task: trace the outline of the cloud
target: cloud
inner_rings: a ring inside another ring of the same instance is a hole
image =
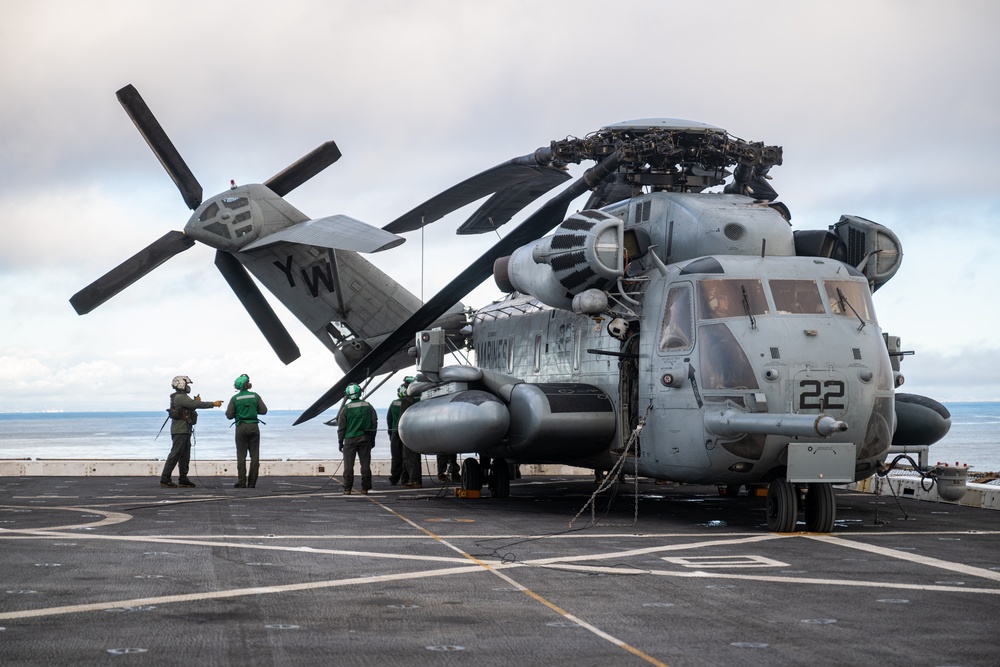
[[[189,374],[207,391],[225,394],[233,377],[247,371],[278,406],[305,407],[340,376],[330,355],[279,303],[274,306],[303,351],[303,358],[286,367],[276,359],[211,263],[212,252],[201,245],[179,255],[87,316],[77,316],[66,301],[72,294],[169,230],[182,228],[191,213],[113,95],[122,85],[135,84],[209,196],[237,183],[262,182],[325,140],[336,139],[344,158],[288,196],[289,202],[313,217],[341,213],[381,226],[430,196],[488,167],[567,135],[582,136],[606,124],[644,116],[689,118],[720,125],[740,137],[784,146],[785,163],[770,174],[797,227],[823,228],[849,212],[887,224],[901,236],[905,255],[901,272],[874,296],[884,327],[919,350],[903,369],[911,381],[953,396],[978,391],[996,398],[995,383],[978,375],[999,354],[989,332],[997,330],[997,315],[977,304],[977,293],[1000,282],[993,232],[1000,206],[991,175],[1000,135],[1000,91],[992,82],[1000,48],[993,35],[1000,7],[992,2],[743,3],[619,2],[609,14],[607,4],[590,1],[468,3],[448,0],[351,2],[199,2],[109,1],[81,4],[43,1],[8,6],[0,30],[0,233],[0,409],[158,409],[173,374]],[[371,261],[408,287],[429,297],[496,239],[453,236],[467,211],[450,216]],[[478,306],[499,295],[488,282],[465,301]],[[948,383],[940,378],[946,369],[970,375]],[[952,363],[954,358],[976,358],[976,366]]]

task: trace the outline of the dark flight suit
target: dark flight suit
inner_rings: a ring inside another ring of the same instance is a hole
[[[368,402],[357,399],[348,402],[338,415],[338,442],[343,453],[344,465],[343,477],[344,481],[344,493],[351,493],[354,481],[354,465],[356,457],[360,459],[362,494],[372,488],[371,456],[378,420],[376,411]]]
[[[263,401],[257,393],[245,389],[240,391],[230,399],[226,412],[227,419],[236,419],[235,434],[235,441],[237,453],[237,466],[238,480],[236,484],[237,488],[249,487],[254,488],[258,478],[259,468],[259,455],[260,435],[258,415],[267,414],[267,408]],[[247,474],[246,459],[249,452],[250,459],[249,477]]]
[[[171,419],[171,427],[172,447],[162,471],[160,480],[161,484],[170,484],[173,471],[176,465],[179,473],[179,484],[186,486],[192,485],[188,477],[191,449],[192,427],[197,420],[196,409],[214,407],[214,402],[196,400],[183,392],[174,392],[170,398],[172,408],[184,408],[189,411],[190,419]]]

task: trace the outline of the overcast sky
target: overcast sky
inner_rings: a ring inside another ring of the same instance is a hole
[[[262,182],[323,142],[333,138],[344,153],[340,161],[287,196],[291,203],[314,218],[340,213],[380,226],[471,174],[565,136],[582,136],[607,124],[635,118],[676,117],[714,124],[741,138],[784,146],[784,165],[770,171],[781,200],[791,209],[795,229],[826,228],[846,212],[886,224],[901,238],[905,258],[897,276],[874,295],[881,326],[917,353],[903,363],[905,390],[947,401],[1000,399],[1000,348],[997,310],[1000,186],[994,169],[1000,140],[1000,3],[984,1],[703,2],[635,1],[259,1],[0,1],[0,412],[58,410],[151,410],[163,408],[173,375],[188,374],[205,400],[228,399],[234,377],[245,372],[273,408],[304,409],[342,375],[330,354],[275,299],[271,301],[304,354],[287,367],[277,360],[212,263],[214,251],[201,245],[179,255],[87,316],[77,316],[68,297],[169,230],[181,230],[191,212],[114,97],[116,89],[135,84],[209,196],[237,183]],[[427,299],[496,238],[454,236],[461,211],[371,260]],[[480,306],[501,295],[488,283],[465,302]]]

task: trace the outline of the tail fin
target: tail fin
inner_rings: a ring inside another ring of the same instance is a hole
[[[356,252],[282,240],[257,246],[236,256],[257,279],[271,292],[333,353],[339,365],[346,370],[404,322],[421,306],[421,300]],[[413,361],[404,351],[387,362],[378,372],[388,372],[412,365]],[[454,333],[464,325],[464,315],[461,322],[450,323]],[[459,303],[451,313],[461,312],[463,308]]]

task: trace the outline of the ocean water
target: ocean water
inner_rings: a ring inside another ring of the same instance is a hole
[[[11,413],[0,414],[0,459],[24,458],[42,459],[166,459],[171,447],[170,424],[163,427],[166,411],[150,412]],[[261,417],[261,459],[300,460],[339,458],[336,426],[326,426],[323,419],[333,419],[333,414],[293,426],[301,410],[272,410]],[[192,458],[202,460],[235,459],[234,429],[221,409],[199,411],[194,431]],[[379,412],[379,428],[373,458],[390,458],[389,440],[386,428],[386,411],[382,408]]]
[[[152,412],[62,413],[0,413],[0,459],[165,459],[170,449],[169,424],[156,436],[166,416],[164,411]],[[952,426],[948,435],[930,448],[930,463],[940,462],[969,464],[974,472],[1000,471],[1000,402],[945,403],[952,415]],[[335,427],[325,425],[321,417],[297,426],[291,426],[301,411],[273,410],[263,417],[266,423],[261,425],[261,459],[299,460],[339,458]],[[199,421],[195,428],[193,458],[203,460],[230,459],[235,457],[233,431],[221,410],[199,411]],[[379,409],[379,429],[373,458],[386,459],[390,456],[385,412]]]

